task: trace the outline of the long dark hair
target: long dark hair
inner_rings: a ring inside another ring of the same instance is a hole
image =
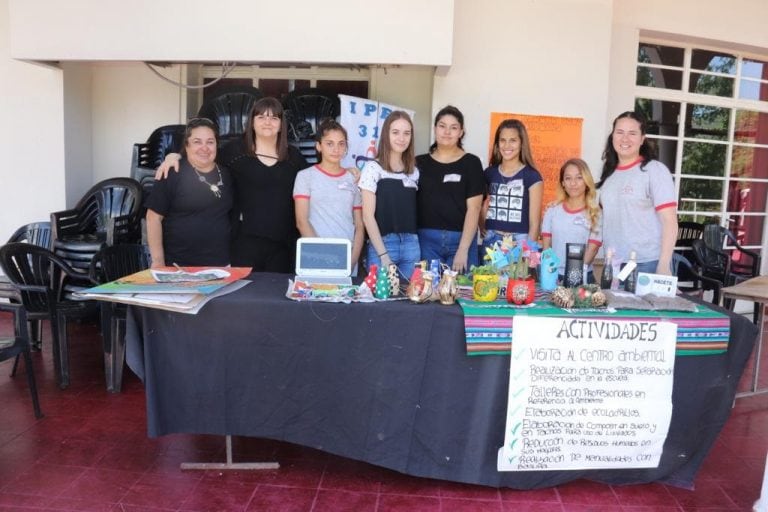
[[[271,97],[265,97],[258,100],[253,106],[248,116],[248,120],[244,135],[244,138],[247,150],[251,155],[256,155],[257,152],[255,131],[253,126],[254,118],[259,115],[270,114],[280,118],[281,122],[277,140],[277,151],[278,161],[285,161],[288,157],[287,120],[285,119],[283,107],[278,99]]]
[[[455,117],[459,123],[462,131],[463,132],[457,143],[458,148],[463,149],[464,127],[464,117],[462,112],[456,107],[451,105],[448,105],[444,107],[436,114],[433,127],[436,127],[439,121],[444,117],[448,115]],[[437,143],[435,140],[429,148],[429,153],[433,153],[437,148]]]
[[[402,119],[406,120],[409,124],[411,129],[411,139],[408,147],[402,155],[404,167],[404,173],[408,175],[412,174],[415,168],[415,155],[414,144],[413,123],[408,113],[401,111],[392,111],[385,120],[381,129],[379,146],[376,160],[383,169],[390,170],[390,161],[391,147],[389,131],[392,124],[396,121]]]
[[[200,127],[205,127],[211,129],[215,137],[217,148],[220,141],[218,127],[213,121],[207,118],[198,117],[196,118],[189,119],[186,125],[184,135],[183,142],[180,153],[183,157],[187,157],[186,147],[188,144],[193,130]]]
[[[535,169],[535,165],[530,145],[530,139],[524,124],[520,120],[514,119],[505,119],[499,125],[495,133],[490,165],[498,165],[503,161],[499,148],[499,141],[502,130],[507,129],[512,129],[517,130],[521,145],[519,160],[525,165]]]
[[[602,157],[604,163],[600,179],[596,186],[598,190],[615,171],[619,162],[619,157],[613,145],[613,134],[616,124],[620,119],[627,118],[634,120],[639,123],[640,127],[641,135],[645,136],[647,129],[647,122],[645,118],[641,113],[633,111],[626,111],[617,116],[613,123],[611,132],[607,138],[605,148]],[[642,159],[641,169],[643,169],[647,162],[657,158],[656,146],[646,137],[640,147],[639,153]]]

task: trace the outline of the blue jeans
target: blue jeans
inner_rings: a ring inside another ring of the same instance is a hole
[[[454,257],[459,246],[462,232],[434,229],[419,229],[418,233],[421,252],[421,259],[426,260],[429,265],[433,259],[437,259],[450,267],[453,263]],[[478,257],[478,251],[476,237],[474,235],[471,244],[468,250],[467,261],[467,271],[471,265],[477,265]]]
[[[391,261],[398,267],[401,275],[409,279],[413,271],[415,264],[419,261],[420,253],[419,239],[417,234],[411,233],[391,233],[381,237]],[[381,261],[375,248],[369,240],[367,250],[367,263],[369,272],[372,264],[381,265]]]

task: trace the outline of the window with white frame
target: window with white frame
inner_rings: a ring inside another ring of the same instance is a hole
[[[715,221],[729,228],[744,247],[760,250],[765,246],[767,225],[766,200],[768,196],[768,58],[715,49],[646,40],[639,43],[636,70],[635,109],[643,113],[649,121],[648,137],[657,143],[660,159],[674,172],[678,196],[679,219],[703,223]]]

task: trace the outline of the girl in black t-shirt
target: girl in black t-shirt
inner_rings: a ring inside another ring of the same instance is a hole
[[[430,153],[418,156],[416,161],[420,172],[418,199],[418,229],[422,260],[429,261],[437,259],[462,273],[478,262],[477,232],[483,194],[485,187],[480,158],[463,150],[462,141],[464,134],[464,116],[458,108],[448,105],[436,114],[434,126],[435,141],[430,148]]]

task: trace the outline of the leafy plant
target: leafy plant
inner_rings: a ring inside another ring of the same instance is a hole
[[[495,275],[499,273],[494,266],[490,264],[486,264],[477,266],[472,265],[469,272],[473,275]]]

